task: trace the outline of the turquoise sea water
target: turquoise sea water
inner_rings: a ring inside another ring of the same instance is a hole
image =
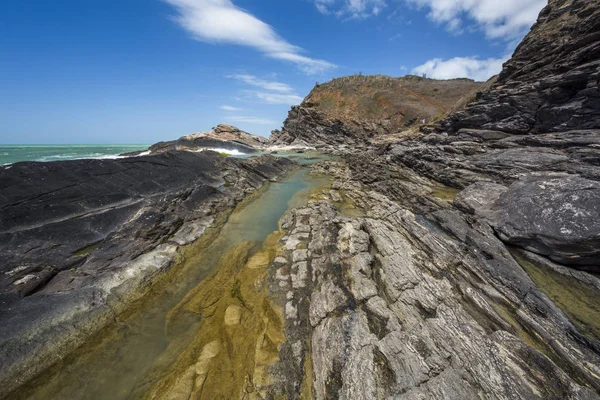
[[[102,159],[118,158],[119,154],[141,150],[145,150],[150,146],[141,144],[127,145],[118,145],[0,145],[0,165],[10,164],[22,161],[38,161],[42,162],[91,158]]]

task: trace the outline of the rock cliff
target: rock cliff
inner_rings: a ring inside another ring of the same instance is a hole
[[[440,124],[443,131],[452,132],[465,128],[497,130],[515,134],[559,132],[582,129],[600,129],[600,92],[598,88],[600,80],[600,10],[595,2],[578,0],[562,1],[552,0],[542,12],[532,30],[517,48],[513,56],[504,66],[503,70],[491,89],[483,93],[464,110],[451,116]]]

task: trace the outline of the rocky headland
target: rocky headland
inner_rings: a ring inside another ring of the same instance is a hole
[[[475,91],[483,84],[467,79],[437,80],[414,76],[396,78],[380,75],[371,76],[355,75],[334,79],[329,82],[317,85],[299,106],[292,107],[281,131],[273,131],[271,138],[271,146],[312,147],[320,148],[329,145],[347,145],[356,149],[383,138],[393,140],[400,132],[404,137],[409,132],[417,133],[419,127],[430,124],[438,120],[459,101],[474,96]]]
[[[228,152],[231,151],[246,154],[250,154],[264,149],[268,142],[266,138],[243,131],[236,127],[224,124],[219,124],[209,132],[196,133],[183,136],[176,140],[165,142],[159,142],[153,145],[145,152],[139,152],[123,154],[126,156],[134,156],[146,153],[155,154],[176,150],[183,151],[199,151],[209,149]]]
[[[312,147],[330,156],[310,167],[319,184],[301,204],[294,203],[281,219],[279,228],[257,246],[245,240],[219,255],[218,267],[171,308],[161,329],[172,340],[130,397],[153,399],[235,398],[246,399],[600,399],[600,4],[581,0],[551,0],[500,75],[483,84],[467,80],[436,81],[420,77],[348,77],[317,85],[300,106],[293,107],[281,131],[274,132],[269,143],[255,143],[228,136],[228,141],[253,146]],[[266,156],[241,161],[212,153],[181,152],[213,138],[194,135],[155,147],[160,154],[113,161],[78,161],[46,164],[20,163],[0,170],[0,250],[2,254],[0,333],[0,397],[10,392],[86,341],[101,326],[128,327],[122,313],[131,301],[143,298],[177,259],[180,245],[212,240],[236,203],[297,166],[286,158]],[[61,385],[47,376],[27,385],[22,398],[45,398]],[[192,336],[176,336],[190,325],[199,326]]]

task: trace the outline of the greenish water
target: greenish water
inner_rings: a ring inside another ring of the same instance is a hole
[[[251,242],[255,253],[270,234],[279,229],[279,221],[286,210],[306,203],[312,190],[329,183],[327,178],[309,176],[309,167],[302,167],[281,181],[272,183],[255,199],[236,208],[215,239],[209,245],[188,256],[185,262],[166,283],[155,288],[148,301],[134,307],[136,311],[126,317],[122,317],[115,326],[110,327],[97,337],[45,373],[19,390],[17,398],[32,399],[108,399],[113,400],[139,398],[155,383],[157,378],[174,363],[202,328],[198,315],[173,312],[187,295],[196,288],[215,270],[223,256],[237,246],[245,242]],[[306,159],[311,157],[303,156],[305,165],[324,158]]]
[[[119,145],[0,145],[0,165],[10,164],[23,161],[37,161],[41,162],[58,161],[78,159],[112,159],[119,158],[119,154],[136,151],[145,150],[150,146],[141,144],[124,145]]]

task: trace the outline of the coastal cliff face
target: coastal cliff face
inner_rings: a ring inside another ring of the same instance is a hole
[[[512,58],[507,62],[492,89],[483,93],[462,112],[456,113],[441,123],[442,131],[455,132],[462,128],[498,130],[515,134],[561,132],[579,129],[600,129],[600,92],[598,88],[600,80],[600,43],[599,39],[600,21],[600,11],[595,1],[569,0],[551,0],[549,5],[543,10],[530,33],[517,48]]]
[[[424,120],[427,124],[440,117],[462,98],[473,93],[482,84],[468,79],[458,79],[442,81],[413,76],[394,78],[381,75],[371,76],[356,75],[347,77],[338,78],[326,83],[317,85],[300,105],[292,108],[284,124],[282,131],[274,131],[271,137],[271,145],[288,146],[318,146],[340,144],[359,146],[368,142],[372,139],[396,133],[420,126]]]

